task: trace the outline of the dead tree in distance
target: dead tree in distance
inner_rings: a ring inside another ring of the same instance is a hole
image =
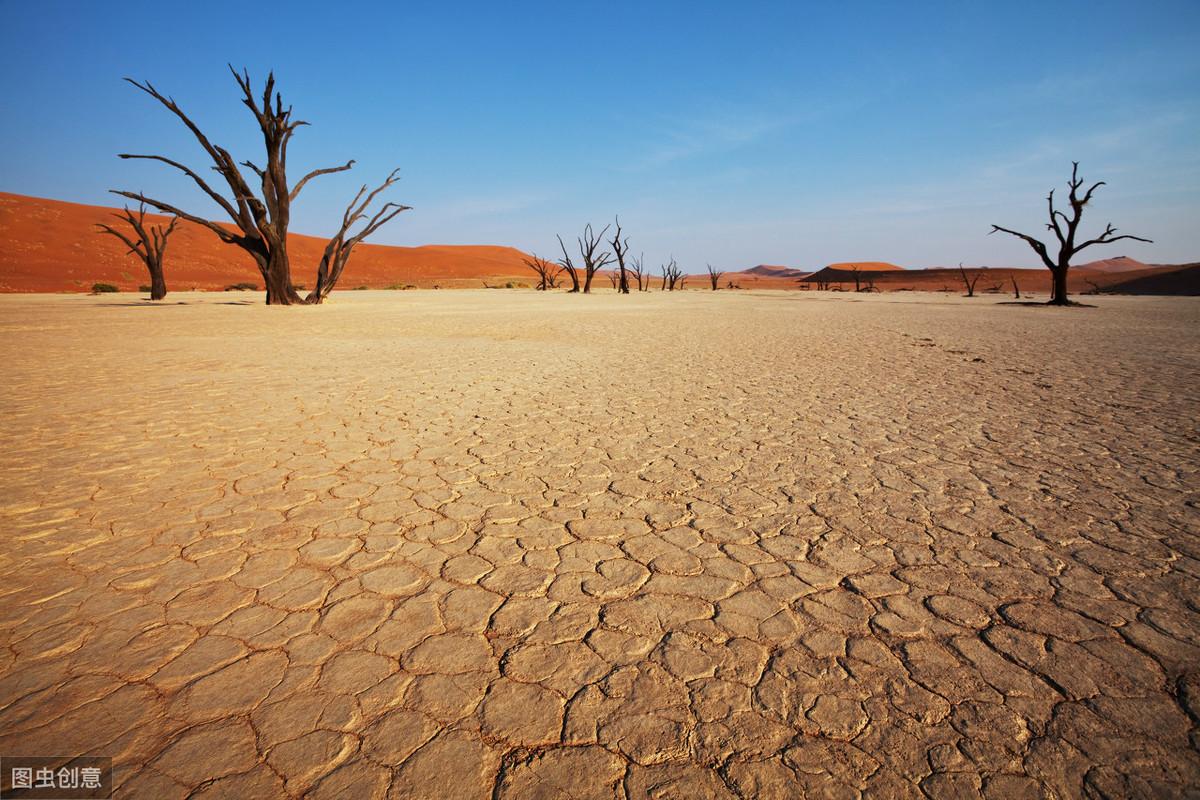
[[[235,227],[235,231],[138,192],[118,191],[114,193],[152,206],[212,230],[222,242],[240,247],[253,258],[265,282],[267,304],[319,303],[327,296],[355,244],[405,208],[391,204],[375,214],[363,229],[368,232],[349,236],[346,227],[329,243],[325,282],[303,299],[292,285],[287,237],[292,205],[306,184],[315,177],[352,169],[353,159],[344,165],[313,170],[302,177],[293,187],[289,185],[286,169],[288,145],[296,129],[309,123],[292,118],[292,106],[284,107],[270,72],[260,97],[256,97],[248,71],[239,72],[229,67],[242,93],[242,103],[251,111],[260,129],[264,143],[266,160],[262,168],[250,161],[236,162],[226,148],[213,144],[170,96],[163,96],[150,82],[127,81],[159,102],[188,128],[213,163],[212,169],[225,181],[231,197],[218,192],[196,171],[179,162],[161,155],[119,154],[121,159],[147,159],[162,162],[184,173],[229,216]],[[367,206],[358,204],[363,192],[348,207],[342,222],[364,219]],[[260,179],[261,191],[256,194],[238,167],[244,167]],[[394,174],[369,196],[370,200],[394,182]]]
[[[712,290],[716,292],[719,288],[719,282],[724,273],[724,272],[718,270],[710,264],[706,264],[706,267]]]
[[[973,278],[969,278],[961,261],[959,265],[960,274],[967,292],[966,297],[974,297],[975,287],[979,279],[982,275],[982,271],[976,272]]]
[[[1020,299],[1021,295],[1020,292],[1019,287],[1016,280],[1015,275],[1010,275],[1014,291],[1014,299]]]
[[[566,248],[561,236],[557,236],[563,256],[558,262],[562,269],[560,272],[566,272],[572,283],[572,287],[568,293],[578,293],[580,290],[580,286],[577,267],[574,264],[571,257]]]
[[[619,217],[615,218],[616,230],[611,243],[618,267],[618,279],[613,285],[621,294],[629,294],[629,284],[625,258],[628,251],[628,237],[622,239],[622,231],[619,221]]]
[[[644,253],[636,258],[632,258],[629,269],[636,280],[639,292],[644,292],[648,290],[649,282],[650,278],[645,273],[643,264],[644,260]]]
[[[861,291],[860,287],[861,273],[861,268],[857,265],[851,265],[850,269],[855,285],[855,292]]]
[[[557,288],[557,280],[562,271],[562,267],[546,259],[540,258],[535,254],[530,258],[524,259],[524,263],[538,275],[539,282],[536,288],[541,291]]]
[[[172,218],[168,226],[147,226],[145,219],[145,204],[140,203],[136,217],[127,206],[122,211],[113,215],[126,222],[132,230],[133,236],[105,224],[98,224],[101,233],[109,234],[121,240],[129,249],[126,254],[136,253],[146,266],[151,278],[151,300],[161,300],[166,296],[167,290],[163,269],[163,260],[168,238],[175,229],[179,219],[178,215]]]
[[[667,264],[662,266],[661,270],[663,278],[663,290],[670,291],[683,288],[682,281],[684,277],[681,270],[673,256],[672,256]]]
[[[1070,216],[1054,207],[1054,189],[1047,196],[1049,222],[1045,227],[1054,233],[1059,249],[1057,258],[1051,258],[1047,245],[1031,236],[993,224],[991,233],[1002,232],[1015,236],[1027,242],[1054,276],[1052,294],[1048,304],[1055,305],[1070,305],[1067,290],[1067,277],[1072,258],[1085,248],[1099,244],[1108,244],[1125,239],[1153,243],[1148,239],[1131,235],[1114,236],[1117,230],[1110,222],[1098,237],[1077,244],[1076,239],[1084,208],[1090,201],[1096,189],[1107,184],[1103,181],[1095,183],[1080,198],[1078,191],[1086,181],[1078,177],[1078,162],[1073,162],[1072,176],[1068,184],[1069,189],[1068,202],[1071,212]]]
[[[584,275],[583,293],[590,293],[591,284],[595,273],[611,262],[613,256],[607,251],[597,253],[597,249],[604,241],[604,237],[610,226],[606,226],[598,235],[594,233],[590,223],[585,226],[584,234],[577,239],[583,264]]]

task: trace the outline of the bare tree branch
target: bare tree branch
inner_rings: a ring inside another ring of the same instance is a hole
[[[368,218],[368,210],[377,196],[399,180],[399,170],[395,168],[378,187],[368,193],[366,184],[362,186],[348,205],[343,215],[342,225],[326,245],[318,269],[316,286],[304,300],[309,304],[321,304],[332,290],[341,276],[354,248],[360,243],[398,215],[411,208],[397,203],[386,203]],[[365,219],[365,224],[354,234],[349,233],[354,225]]]
[[[292,189],[289,195],[289,200],[294,201],[308,181],[318,176],[346,171],[351,169],[356,162],[352,159],[342,166],[314,170],[303,177]]]

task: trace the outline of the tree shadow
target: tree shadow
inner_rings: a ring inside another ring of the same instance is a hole
[[[255,302],[250,300],[224,301],[218,301],[211,303],[191,303],[184,301],[154,301],[146,300],[138,302],[117,302],[105,303],[100,307],[115,308],[125,307],[142,308],[165,308],[177,306],[206,305],[217,305],[248,306],[259,305]]]
[[[1064,304],[1055,304],[1048,301],[1014,301],[1003,301],[996,304],[998,305],[1019,306],[1048,308],[1061,307]],[[1097,308],[1097,306],[1075,301],[1069,301],[1065,305],[1069,307],[1088,308]]]

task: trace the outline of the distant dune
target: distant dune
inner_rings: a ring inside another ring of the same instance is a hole
[[[849,271],[851,272],[857,268],[860,272],[865,271],[877,272],[890,271],[902,271],[906,268],[886,262],[873,262],[865,261],[863,262],[840,262],[827,265],[824,269]]]
[[[1131,272],[1149,269],[1153,267],[1126,256],[1117,256],[1112,258],[1095,261],[1079,265],[1078,268],[1101,272],[1114,273]]]
[[[1200,263],[1162,267],[1147,269],[1122,276],[1123,280],[1105,288],[1105,292],[1128,294],[1163,295],[1200,295]]]
[[[774,265],[767,265],[763,264],[744,270],[737,274],[751,275],[776,278],[801,278],[805,277],[810,273],[806,271],[790,267]]]
[[[95,282],[111,283],[128,292],[149,282],[143,266],[114,238],[96,233],[96,222],[111,221],[115,209],[0,192],[0,292],[88,292]],[[358,247],[339,284],[342,289],[407,286],[456,288],[513,283],[533,285],[536,277],[523,263],[526,254],[515,248],[489,245],[432,245],[405,247],[365,244]],[[723,274],[721,288],[799,290],[825,285],[832,290],[854,290],[856,269],[860,287],[886,291],[963,292],[959,268],[906,269],[887,262],[837,262],[812,273],[801,268],[765,264]],[[218,290],[239,283],[261,284],[261,278],[251,259],[241,249],[221,243],[210,231],[184,221],[171,238],[165,261],[169,289]],[[1198,265],[1147,265],[1122,255],[1071,269],[1069,287],[1074,294],[1092,291],[1139,294],[1198,294]],[[967,268],[970,273],[983,272],[976,286],[977,294],[1010,294],[1014,277],[1023,294],[1047,295],[1050,288],[1050,272],[1042,268]],[[293,233],[289,238],[293,277],[296,284],[311,287],[326,239]],[[708,286],[707,274],[691,274],[687,286],[693,290]],[[608,291],[608,272],[602,272],[593,284]],[[652,270],[651,286],[657,288],[660,280]],[[161,223],[166,217],[147,215]]]
[[[96,233],[96,222],[111,222],[114,209],[0,192],[0,292],[38,292],[87,291],[96,282],[110,283],[130,292],[149,282],[145,268],[115,238]],[[338,286],[345,289],[363,286],[374,288],[402,285],[460,287],[511,280],[532,283],[533,274],[523,263],[524,253],[512,247],[440,245],[404,247],[364,244],[357,248]],[[237,247],[221,243],[212,232],[182,221],[168,243],[165,270],[169,289],[218,289],[245,282],[261,285],[261,277],[252,260]],[[311,287],[326,239],[293,233],[288,239],[294,283]],[[153,216],[154,221],[163,222],[167,217]]]

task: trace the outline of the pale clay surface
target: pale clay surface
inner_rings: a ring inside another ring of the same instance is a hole
[[[1101,298],[1096,309],[1021,308],[944,296],[710,293],[575,296],[480,290],[468,292],[341,292],[323,309],[262,308],[260,295],[171,295],[161,308],[119,297],[0,296],[0,409],[0,754],[112,755],[120,797],[570,798],[651,797],[1136,797],[1188,795],[1200,782],[1200,450],[1200,300]]]

